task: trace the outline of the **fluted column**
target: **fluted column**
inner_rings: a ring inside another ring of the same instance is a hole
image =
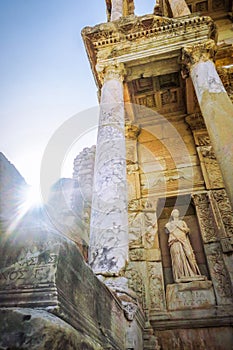
[[[185,0],[168,0],[171,10],[172,14],[174,18],[183,16],[190,15],[191,13],[189,9]]]
[[[222,83],[219,77],[212,59],[215,53],[216,47],[213,40],[208,40],[207,42],[191,46],[186,46],[183,50],[182,59],[183,57],[183,62],[189,70],[195,90],[200,107],[209,135],[212,144],[221,170],[227,192],[232,205],[233,207],[233,106],[229,97],[226,92]]]
[[[89,262],[95,273],[105,276],[120,276],[124,270],[128,256],[128,216],[127,193],[126,166],[126,152],[124,130],[124,109],[123,88],[124,66],[117,63],[110,66],[104,67],[98,66],[99,75],[103,80],[103,86],[101,92],[100,114],[96,153],[92,207],[90,241]]]

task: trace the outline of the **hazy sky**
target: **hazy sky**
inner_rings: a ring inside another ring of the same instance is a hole
[[[74,115],[93,106],[97,106],[96,89],[80,34],[82,28],[106,21],[105,6],[105,0],[0,0],[0,106],[1,130],[0,149],[5,155],[17,168],[29,184],[34,184],[39,181],[40,161],[49,141],[56,131]],[[135,0],[136,14],[152,13],[155,1],[149,0]],[[90,136],[79,141],[79,147],[95,143],[95,132],[91,132]],[[72,176],[72,166],[71,164],[63,175]],[[85,118],[80,117],[80,123],[85,126]]]

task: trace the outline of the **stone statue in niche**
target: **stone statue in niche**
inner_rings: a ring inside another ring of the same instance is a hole
[[[181,220],[179,216],[179,209],[174,209],[168,222],[165,226],[165,232],[169,234],[168,243],[170,250],[172,265],[173,276],[176,283],[187,282],[195,280],[204,280],[205,276],[201,276],[191,244],[188,235],[189,229],[185,221]]]

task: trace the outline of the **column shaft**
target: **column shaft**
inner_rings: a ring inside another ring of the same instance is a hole
[[[121,17],[123,16],[123,0],[112,0],[111,18],[111,21],[117,20]]]
[[[101,96],[100,115],[96,154],[93,194],[91,224],[90,242],[89,261],[95,273],[107,276],[119,276],[124,269],[128,256],[128,215],[127,192],[125,144],[124,126],[125,122],[124,117],[124,110],[123,87],[122,81],[116,76],[110,72],[102,87]]]
[[[230,99],[225,90],[216,70],[213,62],[209,60],[203,61],[201,60],[190,67],[191,76],[200,107],[209,135],[211,141],[221,170],[228,195],[233,207],[233,106]]]

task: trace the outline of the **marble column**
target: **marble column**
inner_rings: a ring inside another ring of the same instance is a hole
[[[123,64],[116,63],[110,66],[104,67],[98,66],[99,76],[104,78],[101,93],[100,114],[96,153],[92,207],[89,259],[89,263],[95,273],[104,276],[121,276],[125,268],[126,262],[128,258],[128,215],[127,192],[126,167],[126,153],[124,129],[125,122],[124,117],[123,82],[124,70]]]
[[[119,19],[119,18],[123,16],[123,0],[112,0],[111,17],[111,21],[114,21]]]
[[[213,40],[209,40],[204,43],[191,46],[187,46],[183,49],[182,58],[183,62],[189,70],[200,107],[209,135],[224,181],[225,186],[232,206],[233,208],[233,106],[229,97],[219,77],[212,59],[217,49]]]
[[[185,0],[168,0],[171,10],[173,17],[179,17],[184,16],[192,14],[191,13],[187,5]]]

